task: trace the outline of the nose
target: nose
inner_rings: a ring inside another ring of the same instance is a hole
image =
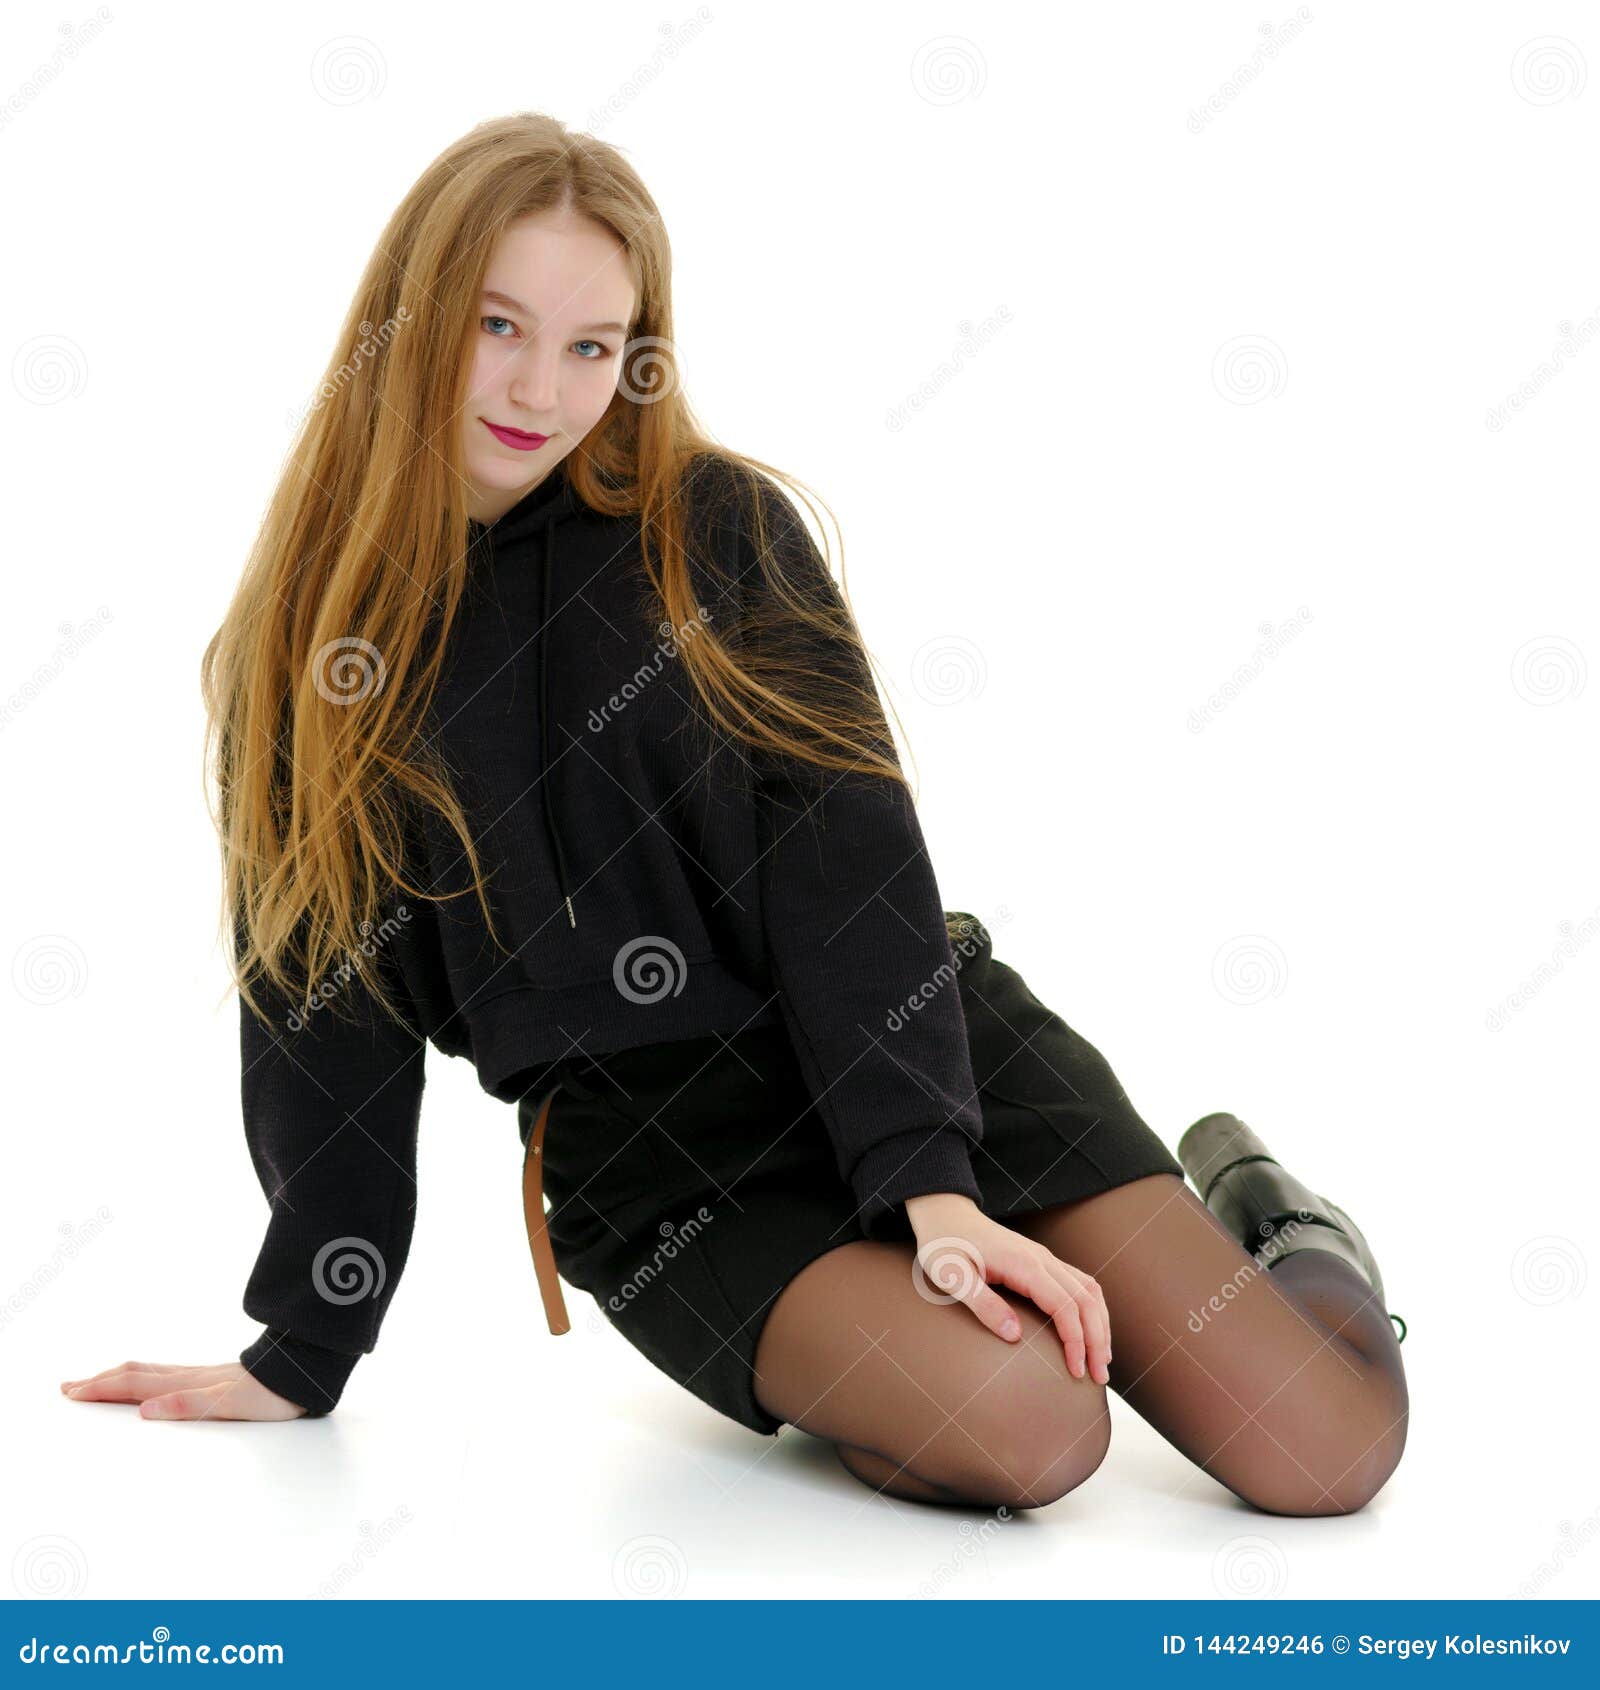
[[[526,412],[537,418],[548,419],[558,406],[557,353],[531,343],[519,350],[512,362],[508,393],[513,402]]]

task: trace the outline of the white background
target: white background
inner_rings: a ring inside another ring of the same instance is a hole
[[[1447,1596],[1594,1595],[1600,1562],[1594,1411],[1597,928],[1595,483],[1600,297],[1592,170],[1600,131],[1600,19],[1583,5],[1317,5],[1138,6],[641,6],[109,6],[20,3],[0,14],[6,600],[0,635],[6,846],[5,1170],[0,1185],[0,1349],[9,1439],[0,1552],[18,1596],[809,1594]],[[218,937],[218,862],[202,794],[198,669],[356,280],[390,210],[436,153],[481,119],[539,108],[623,146],[662,207],[673,240],[680,349],[692,401],[720,439],[800,474],[843,524],[846,584],[904,727],[945,904],[985,916],[1000,956],[1109,1057],[1141,1112],[1170,1145],[1200,1113],[1229,1108],[1364,1226],[1408,1334],[1412,1427],[1403,1465],[1366,1511],[1316,1520],[1253,1513],[1113,1398],[1113,1450],[1090,1484],[1010,1524],[873,1496],[795,1428],[766,1444],[658,1375],[569,1288],[573,1333],[546,1333],[522,1226],[515,1121],[462,1064],[430,1055],[415,1249],[380,1342],[325,1422],[150,1424],[131,1408],[67,1403],[56,1384],[127,1359],[221,1362],[257,1334],[238,1302],[268,1216],[239,1128],[237,1014]]]

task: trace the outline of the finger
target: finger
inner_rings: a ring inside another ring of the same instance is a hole
[[[1046,1251],[1036,1255],[1029,1252],[1002,1259],[996,1264],[999,1276],[1011,1287],[1027,1296],[1052,1318],[1061,1339],[1069,1370],[1074,1378],[1084,1378],[1087,1371],[1087,1345],[1077,1298],[1074,1292],[1058,1281],[1045,1263],[1052,1259]]]
[[[932,1287],[937,1300],[963,1303],[995,1334],[1010,1342],[1021,1341],[1021,1325],[1009,1304],[988,1286],[984,1259],[974,1242],[955,1235],[919,1243],[916,1256],[919,1295],[929,1295],[924,1285]]]
[[[1046,1265],[1057,1280],[1074,1298],[1078,1307],[1085,1337],[1087,1362],[1091,1376],[1100,1384],[1109,1383],[1110,1347],[1109,1318],[1100,1289],[1092,1277],[1051,1255]]]
[[[146,1369],[129,1364],[121,1369],[108,1371],[69,1389],[66,1394],[74,1401],[97,1401],[140,1402],[171,1389],[177,1376],[185,1376],[184,1384],[209,1385],[213,1370],[201,1368],[176,1368]]]
[[[1022,1330],[1020,1322],[1010,1304],[987,1284],[981,1284],[967,1297],[962,1299],[988,1328],[1008,1342],[1020,1342]]]
[[[94,1375],[78,1379],[70,1379],[62,1382],[63,1389],[113,1377],[132,1371],[156,1374],[183,1371],[181,1364],[151,1364],[134,1361],[127,1361],[121,1364],[105,1369]]]
[[[140,1406],[141,1417],[148,1419],[191,1420],[229,1417],[221,1412],[232,1382],[219,1382],[214,1384],[191,1387],[153,1396],[143,1401]]]

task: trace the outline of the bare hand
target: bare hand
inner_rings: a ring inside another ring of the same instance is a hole
[[[188,1366],[126,1362],[83,1380],[62,1382],[61,1389],[74,1401],[138,1403],[142,1419],[282,1421],[304,1416],[307,1410],[267,1389],[237,1361],[214,1366]]]
[[[906,1209],[916,1235],[918,1261],[931,1284],[969,1306],[984,1325],[1008,1341],[1020,1341],[1021,1328],[1009,1304],[990,1285],[1003,1284],[1027,1297],[1052,1318],[1063,1344],[1069,1371],[1077,1379],[1089,1371],[1096,1382],[1107,1384],[1112,1356],[1109,1311],[1097,1280],[1059,1259],[1041,1243],[995,1222],[964,1195],[941,1193],[907,1200]]]

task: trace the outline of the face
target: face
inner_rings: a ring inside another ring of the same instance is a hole
[[[500,237],[487,268],[473,337],[468,394],[459,422],[469,490],[468,515],[479,522],[493,522],[543,480],[601,419],[617,387],[627,333],[635,308],[635,291],[624,248],[608,230],[572,212],[551,212],[522,220]]]

